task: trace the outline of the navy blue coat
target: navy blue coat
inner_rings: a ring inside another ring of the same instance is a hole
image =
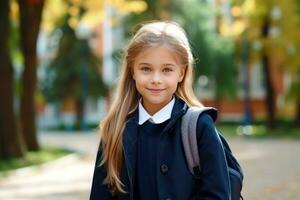
[[[225,155],[213,121],[208,114],[201,114],[197,122],[197,135],[199,154],[201,162],[201,175],[200,184],[195,185],[195,180],[189,170],[185,157],[181,137],[181,119],[188,107],[184,101],[176,97],[175,103],[172,112],[170,121],[161,136],[160,141],[156,146],[158,154],[157,159],[157,181],[159,200],[230,200],[230,184],[226,164]],[[123,135],[124,157],[123,165],[121,173],[121,181],[125,186],[125,190],[129,192],[112,197],[107,186],[103,182],[106,175],[106,170],[104,166],[99,167],[99,163],[101,155],[101,148],[99,148],[97,155],[90,196],[90,200],[137,200],[134,196],[134,183],[136,171],[138,123],[138,110],[127,121]],[[145,187],[148,185],[145,182]]]

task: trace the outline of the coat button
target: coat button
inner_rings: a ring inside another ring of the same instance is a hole
[[[165,174],[168,172],[168,166],[164,164],[162,164],[160,168],[162,173]]]

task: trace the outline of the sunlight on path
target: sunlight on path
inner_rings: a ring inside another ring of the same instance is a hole
[[[47,145],[62,146],[68,148],[74,149],[80,154],[74,154],[64,160],[50,163],[38,168],[27,170],[22,170],[8,178],[0,178],[0,200],[85,200],[89,198],[89,194],[91,183],[98,141],[96,133],[50,133],[40,134],[40,139],[42,143]],[[230,139],[228,141],[235,155],[238,159],[242,166],[245,176],[242,194],[246,200],[293,200],[300,199],[300,159],[295,159],[300,153],[300,141],[284,140],[255,140],[240,138]]]
[[[28,174],[19,175],[0,181],[0,199],[15,200],[23,200],[28,199],[32,200],[39,199],[50,199],[54,200],[59,199],[63,200],[68,198],[68,196],[73,197],[69,199],[88,199],[88,195],[87,190],[89,192],[92,175],[93,166],[91,165],[90,161],[86,161],[78,159],[61,166],[47,167],[34,171]]]

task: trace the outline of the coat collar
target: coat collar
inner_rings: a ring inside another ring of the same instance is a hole
[[[171,101],[166,105],[158,111],[153,115],[151,116],[147,111],[142,104],[142,98],[140,99],[138,107],[139,113],[139,125],[143,124],[144,123],[148,120],[149,120],[153,123],[157,124],[162,123],[167,120],[171,118],[171,115],[175,101],[175,97],[173,97]]]
[[[171,115],[171,119],[176,118],[181,116],[187,111],[188,107],[186,103],[180,98],[176,96],[175,97],[175,102],[172,111]],[[139,116],[138,105],[137,107],[129,117],[127,121],[126,125],[134,125],[132,124],[138,125],[139,120]]]

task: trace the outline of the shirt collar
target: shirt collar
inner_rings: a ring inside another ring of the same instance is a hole
[[[152,116],[146,111],[141,102],[142,102],[142,97],[139,101],[139,107],[138,105],[139,112],[139,125],[143,124],[143,123],[149,119],[150,119],[151,122],[156,124],[161,123],[171,118],[171,115],[173,107],[175,102],[175,98],[173,97],[171,101],[165,106],[157,112]]]

